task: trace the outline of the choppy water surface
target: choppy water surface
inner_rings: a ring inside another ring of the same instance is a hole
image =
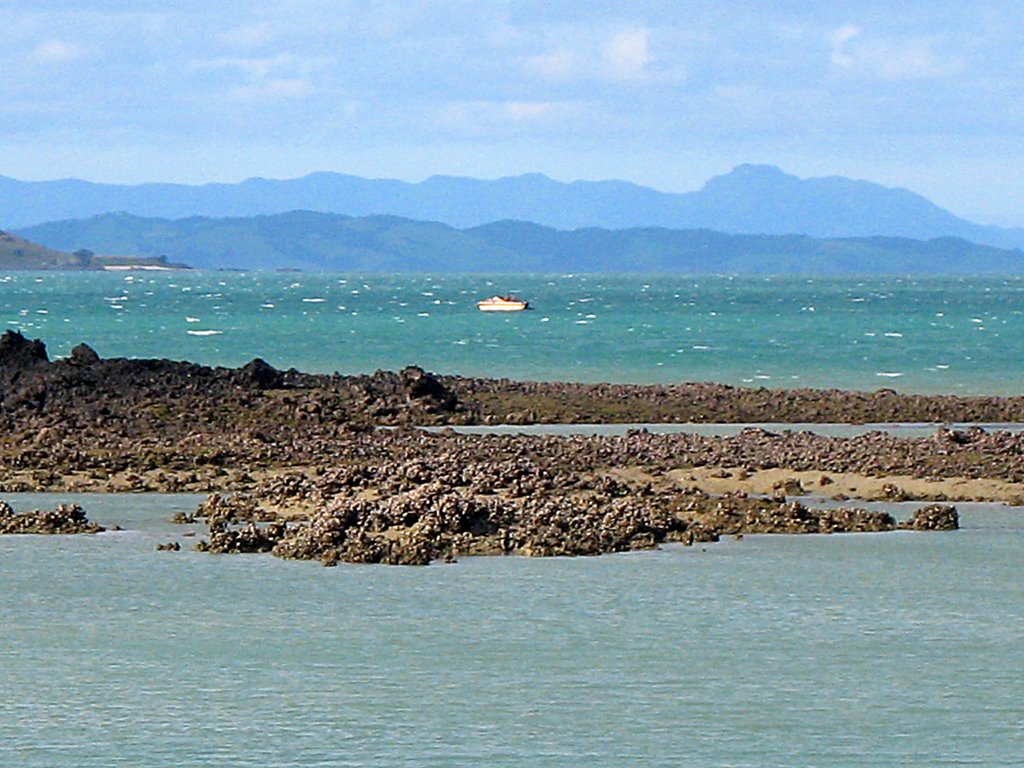
[[[74,345],[85,340],[104,356],[160,356],[234,367],[259,355],[278,367],[323,372],[365,372],[416,364],[441,372],[529,379],[660,383],[709,380],[739,385],[839,387],[874,390],[883,386],[913,392],[1024,394],[1018,362],[1024,354],[1024,278],[986,277],[930,278],[853,278],[629,276],[374,276],[210,272],[206,273],[7,273],[0,276],[0,327],[16,328],[45,340],[54,354],[67,354]],[[536,305],[533,312],[486,315],[474,309],[478,298],[513,290]]]
[[[165,522],[175,510],[194,508],[196,496],[84,496],[94,519],[131,530],[92,537],[5,537],[0,540],[0,765],[31,767],[112,766],[560,765],[822,766],[1020,766],[1024,745],[1024,509],[962,505],[964,530],[946,534],[908,533],[822,537],[750,536],[713,545],[582,559],[481,558],[423,568],[345,565],[334,569],[258,556],[217,557],[193,552],[156,553],[155,544],[182,533]],[[17,506],[51,504],[57,497],[14,495]]]

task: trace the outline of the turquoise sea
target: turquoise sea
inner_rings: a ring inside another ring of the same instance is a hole
[[[0,328],[14,328],[46,341],[53,355],[66,355],[77,342],[87,342],[103,356],[169,357],[219,365],[241,365],[259,355],[277,367],[322,372],[362,373],[414,364],[439,372],[529,379],[655,383],[706,381],[769,387],[814,386],[871,390],[888,387],[907,392],[1024,394],[1024,277],[878,278],[536,275],[520,276],[326,275],[287,273],[12,273],[0,274]],[[511,290],[532,302],[535,311],[488,316],[474,309],[476,300]]]
[[[199,496],[7,494],[19,511],[79,500],[94,520],[125,529],[90,537],[0,537],[0,765],[30,768],[253,766],[678,766],[751,767],[1024,766],[1024,508],[962,504],[960,532],[801,537],[753,536],[697,547],[577,559],[475,558],[424,568],[344,565],[333,569],[259,555],[222,557],[196,553],[171,515],[196,508]],[[417,364],[442,372],[534,379],[651,382],[711,380],[736,384],[1024,394],[1024,278],[857,279],[623,276],[446,277],[212,273],[59,274],[0,273],[0,325],[43,339],[54,357],[85,340],[104,356],[158,356],[235,366],[259,355],[278,367],[352,373]],[[483,316],[474,301],[507,290],[532,300],[537,310],[509,316]],[[157,543],[180,539],[181,553],[156,552]]]

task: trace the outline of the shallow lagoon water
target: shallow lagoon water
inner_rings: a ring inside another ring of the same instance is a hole
[[[346,565],[331,569],[264,556],[212,556],[191,551],[157,552],[154,544],[180,536],[184,529],[166,523],[175,510],[194,508],[198,496],[9,495],[18,509],[77,498],[98,522],[130,530],[93,536],[0,538],[0,718],[5,725],[0,765],[39,766],[597,765],[792,766],[1019,766],[1024,742],[1024,510],[993,505],[960,505],[964,528],[958,532],[813,536],[754,536],[696,547],[577,559],[475,558],[421,568]]]

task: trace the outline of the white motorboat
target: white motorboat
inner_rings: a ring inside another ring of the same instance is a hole
[[[520,300],[510,295],[504,296],[496,296],[477,302],[478,309],[487,312],[501,312],[520,311],[530,309],[528,301]]]

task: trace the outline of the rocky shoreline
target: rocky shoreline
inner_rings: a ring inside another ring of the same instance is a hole
[[[10,331],[0,336],[0,491],[202,491],[216,494],[196,514],[211,525],[204,547],[210,551],[272,551],[279,556],[327,561],[420,563],[471,554],[593,554],[656,546],[664,541],[696,542],[745,533],[883,531],[902,526],[890,517],[857,509],[813,510],[792,499],[813,483],[817,494],[866,499],[869,479],[879,497],[893,500],[1024,499],[1024,434],[938,428],[929,439],[901,438],[878,432],[848,438],[748,429],[732,437],[651,434],[638,429],[621,436],[464,435],[446,429],[432,434],[410,427],[502,423],[617,422],[1024,422],[1024,398],[971,398],[829,391],[745,389],[711,384],[653,386],[532,383],[436,376],[414,367],[362,376],[320,375],[278,370],[258,359],[236,370],[165,360],[102,359],[83,343],[66,359],[50,361],[43,343]],[[955,510],[933,505],[902,527],[946,530],[956,525]]]

